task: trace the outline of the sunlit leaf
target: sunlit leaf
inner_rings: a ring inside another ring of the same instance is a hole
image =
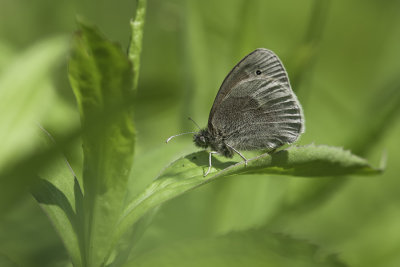
[[[35,175],[35,171],[41,168],[45,162],[35,161],[40,158],[45,159],[38,155],[44,156],[37,134],[38,128],[37,123],[49,110],[54,99],[54,93],[50,81],[52,71],[62,60],[68,48],[67,42],[64,37],[57,37],[42,41],[23,52],[10,62],[8,66],[0,75],[0,138],[2,145],[0,152],[0,210],[10,205],[30,183]],[[31,165],[25,164],[34,161],[36,163]]]

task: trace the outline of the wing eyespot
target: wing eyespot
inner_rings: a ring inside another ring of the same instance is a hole
[[[259,70],[257,70],[256,73],[256,75],[261,75],[262,72]]]

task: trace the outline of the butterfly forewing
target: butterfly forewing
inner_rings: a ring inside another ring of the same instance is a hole
[[[210,113],[208,126],[210,131],[223,135],[227,144],[239,150],[253,150],[267,148],[273,149],[287,143],[292,143],[297,140],[300,135],[304,130],[304,122],[302,109],[290,86],[286,71],[277,56],[272,52],[265,49],[257,49],[237,64],[224,81],[217,95]]]
[[[264,77],[277,79],[290,88],[289,80],[286,71],[278,57],[271,51],[263,48],[259,48],[247,55],[238,63],[235,66],[225,78],[218,92],[211,110],[209,118],[209,127],[211,126],[210,121],[217,107],[224,97],[240,82],[247,79]]]

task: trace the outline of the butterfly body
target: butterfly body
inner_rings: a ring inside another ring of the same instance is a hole
[[[210,147],[212,149],[211,150],[215,151],[224,156],[229,158],[233,158],[234,152],[225,142],[226,136],[224,136],[221,132],[217,133],[210,133],[209,129],[205,128],[207,129],[202,129],[199,133],[195,134],[193,138],[195,145],[201,148],[206,148]]]

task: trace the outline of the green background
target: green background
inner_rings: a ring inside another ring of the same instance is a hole
[[[334,254],[350,266],[400,266],[400,167],[398,163],[400,142],[399,108],[400,104],[400,1],[326,1],[292,1],[221,0],[217,1],[149,0],[148,4],[135,117],[137,132],[136,162],[138,174],[146,172],[146,176],[154,177],[169,163],[180,156],[196,150],[189,137],[181,137],[165,145],[165,139],[171,135],[197,129],[186,117],[191,116],[201,127],[206,125],[212,102],[225,75],[243,56],[259,47],[271,49],[282,59],[291,79],[293,88],[303,106],[306,120],[306,132],[299,141],[300,145],[314,143],[344,147],[378,165],[382,155],[387,155],[387,168],[383,175],[370,177],[351,177],[343,179],[315,179],[268,176],[235,177],[214,182],[175,199],[160,207],[151,224],[132,253],[146,262],[146,255],[161,259],[171,254],[167,249],[172,245],[188,243],[187,250],[195,251],[214,243],[207,238],[256,229],[265,229],[317,244],[324,252]],[[129,42],[129,21],[135,10],[135,1],[98,1],[2,0],[0,11],[0,75],[14,77],[7,83],[0,83],[3,92],[16,84],[25,82],[26,92],[36,92],[37,88],[45,88],[32,105],[22,105],[18,94],[0,107],[0,134],[3,150],[0,154],[0,170],[26,167],[13,164],[41,146],[36,135],[21,128],[11,129],[4,119],[10,110],[19,107],[13,118],[22,121],[26,118],[43,123],[50,131],[62,134],[79,125],[79,117],[67,76],[67,46],[76,27],[76,14],[81,15],[99,27],[108,38],[117,42],[126,50]],[[64,266],[68,259],[62,243],[45,215],[23,185],[18,184],[9,190],[2,182],[0,190],[12,194],[13,198],[0,198],[3,209],[0,214],[0,266]],[[42,50],[50,52],[50,47],[60,51],[53,68],[34,84],[29,79],[46,58],[30,58],[28,51],[44,40],[54,40]],[[19,59],[19,67],[20,73],[10,74],[10,70]],[[146,185],[144,181],[128,189],[135,191]],[[77,149],[71,149],[69,157],[74,162]],[[183,249],[182,255],[191,254]]]

